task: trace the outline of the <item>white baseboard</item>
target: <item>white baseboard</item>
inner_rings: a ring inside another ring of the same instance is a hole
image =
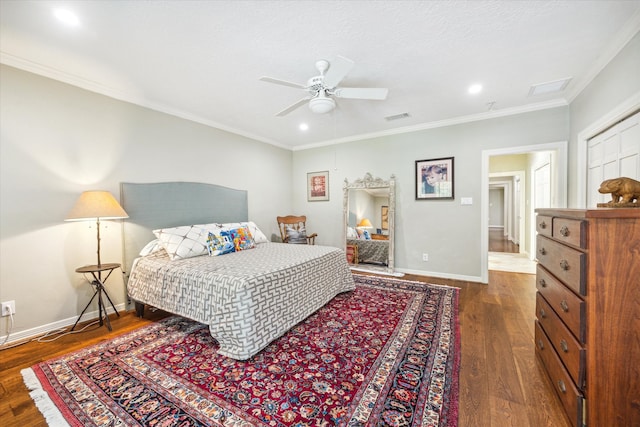
[[[48,324],[43,325],[33,328],[17,332],[10,332],[9,339],[5,345],[37,337],[47,333],[73,325],[78,318],[77,316],[61,320]],[[98,319],[98,311],[96,310],[91,312],[85,312],[81,320],[83,322]],[[115,306],[119,313],[125,311],[125,303],[119,304]],[[114,312],[110,306],[107,310],[108,314],[113,314]],[[7,335],[0,337],[0,342],[4,342]]]

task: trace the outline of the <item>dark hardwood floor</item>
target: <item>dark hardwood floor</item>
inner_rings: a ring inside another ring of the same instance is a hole
[[[568,423],[551,386],[534,355],[535,275],[490,271],[488,285],[452,280],[406,275],[405,279],[460,287],[459,320],[461,336],[461,363],[459,381],[459,427],[501,427],[506,426],[529,427],[569,427]],[[45,421],[31,399],[20,375],[20,370],[39,362],[119,335],[166,316],[162,311],[147,314],[146,319],[139,319],[131,312],[118,317],[111,316],[113,331],[109,333],[105,327],[93,328],[79,334],[70,335],[50,343],[31,342],[14,348],[0,351],[0,426],[47,426]]]
[[[515,244],[506,237],[504,233],[503,229],[489,228],[489,252],[496,252],[519,253],[519,246]]]

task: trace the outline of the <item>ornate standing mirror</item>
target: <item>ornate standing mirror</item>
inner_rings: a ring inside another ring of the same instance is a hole
[[[395,201],[395,178],[392,174],[388,181],[373,177],[368,173],[361,179],[357,179],[350,184],[346,178],[344,183],[343,218],[343,228],[345,247],[352,268],[394,274],[394,235]]]

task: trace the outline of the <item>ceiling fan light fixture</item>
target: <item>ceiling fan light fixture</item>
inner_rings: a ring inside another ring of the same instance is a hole
[[[327,113],[331,111],[335,108],[335,102],[332,98],[324,97],[319,97],[309,100],[309,107],[311,111],[317,114],[323,114]]]

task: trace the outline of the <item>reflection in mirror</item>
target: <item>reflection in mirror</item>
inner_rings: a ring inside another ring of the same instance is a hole
[[[345,178],[343,209],[343,226],[345,249],[352,269],[375,271],[383,273],[394,274],[394,229],[395,207],[395,178],[393,174],[388,181],[373,177],[368,173],[362,178],[350,183]]]

